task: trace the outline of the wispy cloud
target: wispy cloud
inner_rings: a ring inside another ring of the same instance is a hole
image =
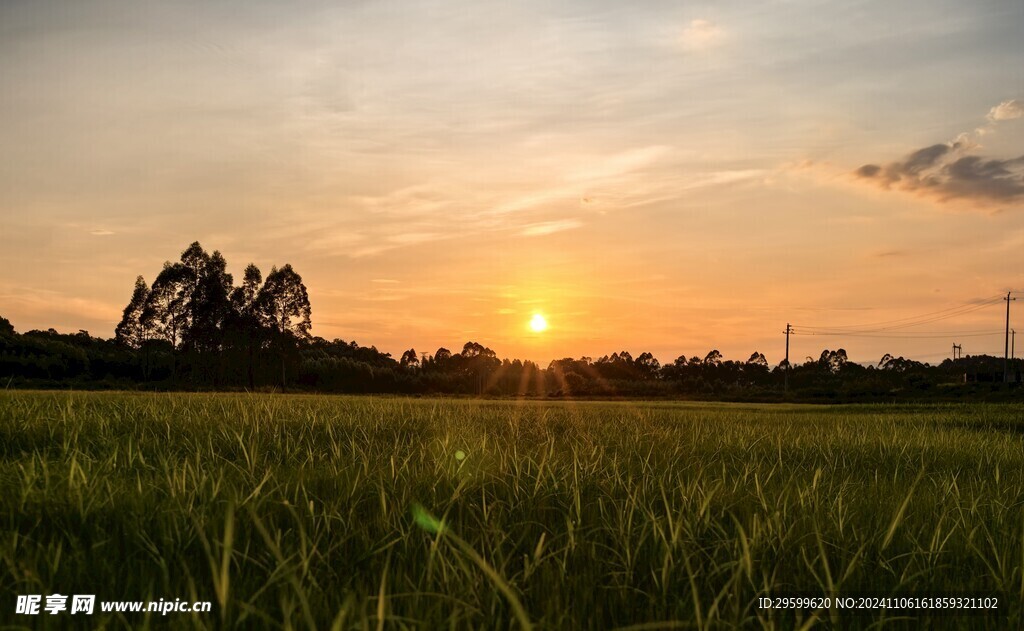
[[[874,252],[872,256],[876,258],[896,258],[908,256],[908,252],[904,250],[892,249],[890,250],[886,250]]]
[[[703,19],[694,19],[690,23],[682,32],[681,41],[685,48],[693,50],[701,50],[706,49],[720,42],[723,36],[723,32],[721,28],[709,20]]]
[[[541,222],[525,226],[520,234],[523,236],[542,236],[577,228],[583,225],[582,222],[576,219],[566,219],[554,221]]]
[[[8,307],[13,307],[27,320],[43,319],[57,326],[70,322],[88,322],[89,326],[98,325],[110,325],[116,322],[117,315],[122,307],[115,303],[73,295],[62,292],[10,284],[0,281],[0,300]],[[64,325],[63,330],[74,330],[74,327]]]
[[[734,170],[723,170],[697,174],[687,179],[681,187],[683,190],[727,184],[736,183],[743,181],[755,179],[767,175],[769,171],[762,169],[736,169]]]
[[[425,176],[417,183],[376,192],[344,195],[314,211],[306,211],[306,220],[299,227],[284,226],[272,232],[301,242],[301,248],[319,255],[333,254],[357,258],[376,256],[385,252],[468,235],[505,234],[515,237],[536,237],[578,228],[585,223],[584,213],[609,213],[659,201],[691,187],[721,182],[721,174],[679,176],[672,166],[673,148],[666,145],[643,145],[614,151],[573,151],[560,145],[546,155],[534,156],[534,164],[520,169],[518,178],[511,181],[506,173],[490,174],[480,182],[481,172],[473,171],[469,180],[457,174],[444,177]]]
[[[359,234],[335,230],[331,230],[326,226],[316,229],[315,235],[306,233],[302,237],[313,237],[306,239],[305,248],[310,251],[327,254],[332,253],[342,254],[350,252],[353,247],[363,242],[365,237]]]
[[[507,215],[514,213],[522,214],[526,211],[550,210],[552,206],[571,204],[574,208],[580,205],[591,205],[600,200],[611,198],[622,202],[628,199],[630,203],[617,203],[621,207],[655,199],[650,171],[670,157],[673,148],[663,145],[651,145],[600,155],[586,154],[563,157],[565,166],[546,177],[549,183],[537,186],[526,192],[496,199],[484,214]]]
[[[433,241],[448,236],[443,233],[437,232],[407,232],[392,235],[388,238],[388,242],[399,245],[413,245]]]

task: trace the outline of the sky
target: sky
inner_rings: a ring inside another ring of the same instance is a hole
[[[997,296],[1024,288],[1024,7],[1019,0],[964,2],[942,0],[719,2],[506,1],[196,2],[4,0],[0,13],[0,312],[20,331],[38,328],[111,336],[139,273],[149,281],[193,241],[223,253],[237,281],[250,261],[264,269],[290,262],[309,287],[315,335],[373,345],[396,356],[409,347],[428,352],[477,340],[507,358],[548,359],[649,351],[664,362],[717,349],[732,360],[760,351],[774,364],[784,357],[786,323],[793,323],[792,360],[842,346],[855,361],[875,362],[886,352],[935,363],[961,342],[965,354],[1002,354],[1005,305]],[[534,334],[527,325],[536,312],[548,318],[549,330]],[[1016,302],[1010,325],[1024,330],[1024,303]]]

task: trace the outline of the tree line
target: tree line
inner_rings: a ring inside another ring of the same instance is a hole
[[[170,362],[170,379],[220,386],[244,382],[251,388],[256,387],[258,374],[262,383],[271,363],[280,367],[280,385],[286,388],[288,368],[300,346],[309,339],[311,325],[311,305],[300,275],[288,263],[280,268],[274,267],[264,280],[258,267],[251,263],[246,267],[241,285],[235,287],[224,257],[217,251],[208,253],[195,241],[182,254],[178,263],[166,262],[150,288],[142,276],[138,277],[130,300],[115,331],[115,343],[140,353],[144,379],[150,379],[155,365],[150,361],[155,357]]]
[[[257,266],[249,263],[237,287],[220,252],[207,253],[198,242],[191,244],[176,262],[166,262],[150,286],[140,275],[112,339],[95,338],[84,331],[72,334],[36,330],[18,334],[7,320],[0,316],[0,377],[6,386],[222,390],[287,390],[360,393],[449,394],[545,397],[685,397],[745,400],[878,400],[894,398],[948,398],[1002,392],[1002,358],[978,356],[947,360],[936,366],[886,354],[876,365],[864,366],[850,361],[844,349],[828,350],[799,364],[771,366],[763,354],[755,351],[744,361],[726,360],[718,350],[661,364],[652,354],[621,351],[597,358],[558,358],[543,368],[531,361],[500,359],[495,351],[475,341],[466,342],[458,353],[442,347],[430,354],[408,349],[397,360],[375,348],[340,339],[330,340],[310,335],[312,308],[302,278],[289,264],[272,268],[265,279]],[[1015,360],[1011,371],[1018,377],[1023,362]]]

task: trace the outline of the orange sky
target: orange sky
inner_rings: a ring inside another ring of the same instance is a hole
[[[773,364],[783,357],[785,324],[827,327],[866,325],[946,309],[1024,287],[1024,74],[1024,7],[1017,2],[986,3],[984,7],[929,2],[771,5],[571,3],[385,2],[343,6],[312,3],[301,13],[268,4],[143,6],[112,1],[0,4],[0,312],[20,330],[50,327],[110,336],[139,273],[149,280],[193,240],[223,253],[237,279],[247,263],[294,265],[310,289],[315,334],[375,345],[384,351],[459,349],[467,339],[486,344],[503,356],[535,359],[650,351],[663,361],[718,349],[735,360],[761,350]],[[1002,352],[1003,307],[994,305],[884,336],[794,337],[795,359],[841,345],[857,361],[877,361],[884,351],[939,362],[958,341],[966,354]],[[532,334],[527,323],[536,311],[548,316],[550,330]]]

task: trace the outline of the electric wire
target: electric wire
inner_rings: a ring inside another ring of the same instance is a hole
[[[962,332],[942,331],[927,331],[900,333],[894,332],[960,317],[985,309],[1000,303],[1004,299],[1000,296],[994,296],[977,301],[973,301],[945,309],[908,317],[858,325],[820,326],[793,324],[793,332],[799,335],[816,335],[897,338],[937,338],[952,335],[970,337],[976,337],[1002,334],[1002,331],[966,331]]]

